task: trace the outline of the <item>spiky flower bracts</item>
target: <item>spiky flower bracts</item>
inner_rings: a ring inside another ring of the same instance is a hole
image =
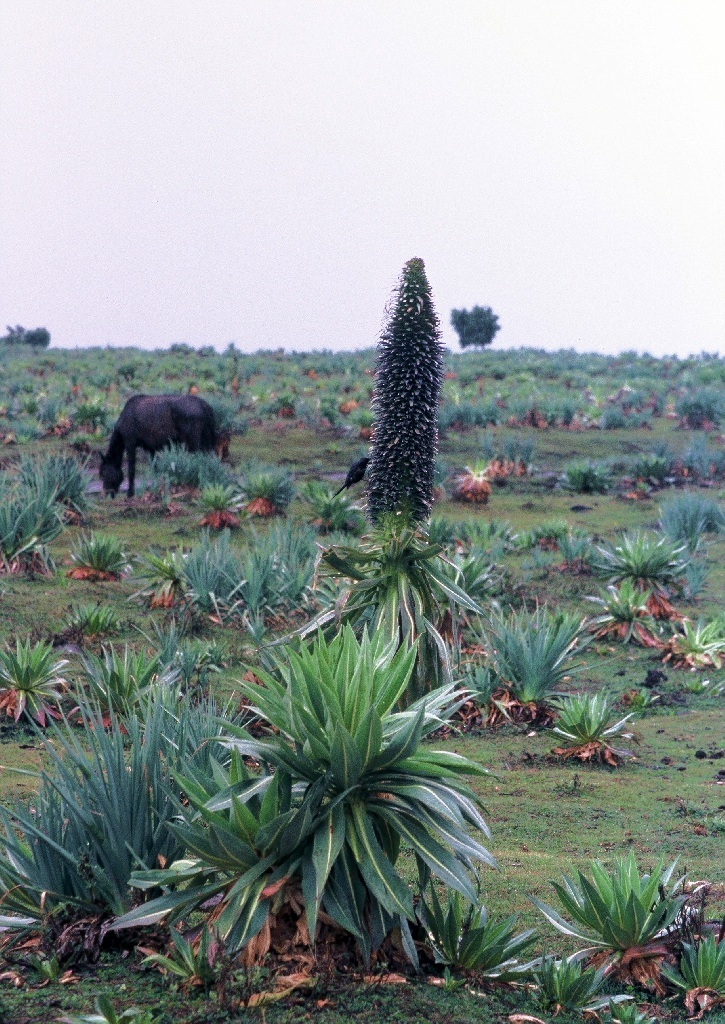
[[[443,347],[440,340],[440,329],[422,259],[414,258],[406,263],[391,301],[379,343],[373,400],[375,423],[367,486],[368,516],[373,524],[379,524],[390,515],[400,515],[408,526],[417,525],[428,518],[432,506],[435,462],[438,438],[438,410],[443,379]]]

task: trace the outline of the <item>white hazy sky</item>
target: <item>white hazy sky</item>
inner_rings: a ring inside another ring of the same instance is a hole
[[[447,343],[456,348],[450,308],[491,305],[503,324],[495,345],[683,354],[725,349],[725,4],[718,0],[142,0],[1,0],[0,16],[0,325],[47,326],[55,346],[209,344],[242,348],[337,349],[374,345],[390,290],[407,258],[424,258]]]

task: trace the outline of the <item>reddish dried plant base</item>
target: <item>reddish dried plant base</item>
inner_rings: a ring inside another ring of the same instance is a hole
[[[276,508],[267,498],[255,498],[246,505],[246,512],[251,516],[270,517],[278,513]]]
[[[226,528],[234,529],[239,527],[239,520],[234,514],[226,510],[211,512],[204,516],[200,525],[204,526],[208,526],[213,529],[220,530]]]

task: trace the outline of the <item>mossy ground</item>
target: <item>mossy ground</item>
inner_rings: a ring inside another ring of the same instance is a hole
[[[634,757],[615,770],[556,763],[548,756],[555,739],[542,731],[532,735],[510,728],[451,737],[445,744],[487,765],[492,775],[477,784],[486,804],[499,871],[484,873],[484,894],[493,915],[517,911],[522,926],[538,926],[541,948],[569,952],[574,948],[545,924],[528,899],[528,894],[556,902],[548,880],[585,868],[594,856],[606,862],[633,848],[642,867],[678,857],[680,868],[693,878],[725,883],[725,697],[711,698],[696,690],[698,680],[723,681],[725,672],[689,672],[667,668],[660,699],[634,726],[640,742],[631,746]],[[316,989],[261,1010],[224,1009],[214,1000],[163,989],[157,971],[138,971],[139,957],[107,954],[97,969],[75,972],[75,983],[14,991],[0,981],[0,1020],[9,1024],[45,1024],[71,1012],[91,1012],[94,995],[109,990],[117,1006],[162,1007],[165,1022],[256,1020],[279,1024],[308,1019],[327,1024],[382,1021],[499,1024],[516,1010],[548,1018],[523,991],[442,990],[421,984],[398,985],[321,979]],[[152,620],[164,617],[129,599],[139,584],[129,577],[114,584],[69,580],[66,575],[71,545],[81,530],[93,529],[118,535],[131,555],[196,542],[202,512],[187,498],[172,518],[141,503],[97,499],[83,525],[67,528],[51,547],[57,570],[48,577],[0,576],[0,639],[54,637],[62,632],[71,606],[83,602],[111,604],[123,622],[112,643],[142,646]],[[553,519],[565,519],[600,539],[611,539],[624,528],[655,527],[663,491],[644,502],[629,502],[613,493],[591,496],[566,493],[540,477],[494,489],[489,505],[481,511],[442,501],[434,513],[456,520],[480,516],[508,520],[516,531]],[[253,428],[232,444],[234,462],[255,458],[289,466],[299,479],[343,473],[360,452],[360,441],[284,425],[280,429]],[[691,442],[692,435],[674,431],[666,421],[656,421],[655,431],[538,431],[535,462],[545,473],[557,473],[571,456],[602,458],[651,449],[655,436],[666,436],[673,448]],[[530,552],[505,556],[506,578],[522,590],[526,599],[589,612],[586,596],[598,590],[593,577],[563,574],[554,559],[533,559]],[[567,685],[621,693],[643,683],[649,668],[661,667],[654,652],[600,643],[587,648],[585,669]],[[33,733],[6,725],[0,734],[0,795],[5,802],[30,796],[34,787],[33,776],[18,774],[13,769],[37,770],[42,764],[42,744]],[[697,604],[677,606],[693,618],[710,616],[721,609],[725,592],[725,539],[708,544],[709,582]],[[240,673],[244,636],[239,626],[204,625],[203,636],[224,639],[230,653],[228,667],[211,682],[217,693],[230,694]],[[441,456],[451,465],[462,466],[481,454],[481,431],[459,436],[451,433],[442,441]],[[657,1019],[675,1021],[684,1017],[674,1003],[656,1008]],[[723,1024],[725,1012],[710,1014],[711,1024]],[[293,504],[289,515],[299,516],[302,506]],[[78,655],[68,654],[73,672]],[[586,505],[586,511],[572,511],[572,505]],[[711,913],[725,914],[722,902]],[[98,652],[100,640],[88,646]]]

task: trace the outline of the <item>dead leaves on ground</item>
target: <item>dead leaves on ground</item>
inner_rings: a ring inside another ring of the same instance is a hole
[[[554,721],[554,712],[545,704],[532,701],[522,702],[506,689],[498,689],[491,695],[486,724],[493,729],[505,723],[532,725],[537,728],[548,728]]]
[[[694,1020],[702,1019],[704,1014],[715,1007],[721,1005],[725,1005],[725,998],[716,991],[712,989],[699,987],[689,990],[686,994],[684,1000],[689,1019]]]
[[[68,570],[66,574],[68,579],[83,580],[93,582],[114,582],[120,580],[121,576],[120,572],[114,572],[94,569],[89,567],[77,566]]]
[[[587,764],[595,763],[607,765],[611,767],[618,767],[624,751],[617,751],[601,741],[591,741],[586,743],[580,744],[565,748],[560,746],[555,748],[550,752],[561,760],[575,759]]]
[[[239,520],[235,514],[227,510],[217,510],[207,513],[201,520],[200,525],[209,527],[214,530],[231,529],[236,529],[240,525]]]

